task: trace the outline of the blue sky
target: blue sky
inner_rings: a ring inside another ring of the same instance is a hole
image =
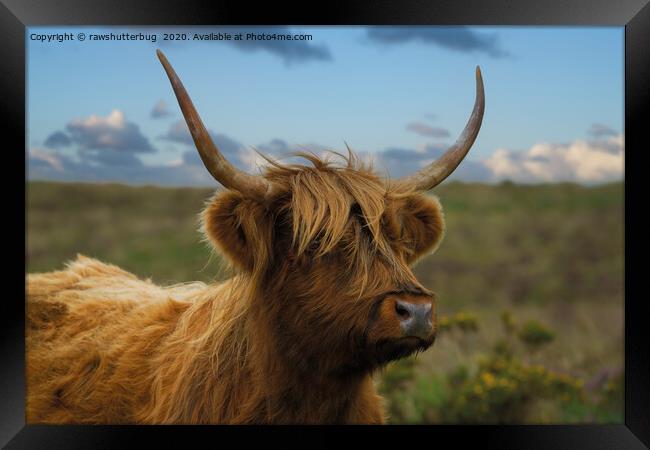
[[[482,130],[472,150],[453,177],[460,180],[536,182],[576,181],[589,184],[623,179],[624,28],[620,27],[271,27],[262,28],[205,27],[182,28],[30,27],[27,32],[28,140],[28,178],[189,185],[211,184],[211,180],[199,165],[170,86],[154,50],[162,49],[183,81],[204,120],[223,152],[236,164],[251,171],[259,160],[250,152],[251,146],[274,156],[297,148],[345,150],[344,142],[393,176],[400,176],[435,159],[458,137],[471,111],[475,95],[474,67],[480,65],[485,83],[486,109]],[[311,41],[192,41],[193,33],[263,32],[310,33]],[[147,40],[93,41],[90,34],[142,33]],[[73,33],[76,39],[64,42],[35,40],[60,33]],[[190,41],[162,41],[165,32],[186,32]],[[88,38],[81,43],[76,36],[81,32]]]

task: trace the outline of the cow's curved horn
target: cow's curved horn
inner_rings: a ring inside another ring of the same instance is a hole
[[[262,201],[266,199],[271,190],[271,184],[264,178],[248,174],[236,168],[226,160],[212,140],[192,102],[180,79],[163,53],[157,49],[157,55],[163,66],[168,76],[196,147],[205,166],[213,177],[225,187]]]
[[[480,69],[477,65],[476,72],[476,95],[474,107],[471,115],[462,133],[456,142],[438,159],[416,173],[396,180],[396,184],[411,187],[419,191],[425,191],[431,189],[440,183],[452,173],[464,158],[473,144],[478,134],[482,122],[485,104],[483,81]]]

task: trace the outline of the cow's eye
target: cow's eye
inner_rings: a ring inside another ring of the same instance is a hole
[[[391,241],[399,241],[401,237],[401,227],[396,218],[392,215],[386,214],[382,214],[382,226],[386,236]]]
[[[308,251],[308,252],[312,253],[317,251],[319,250],[321,245],[321,241],[320,238],[316,238],[309,244]]]

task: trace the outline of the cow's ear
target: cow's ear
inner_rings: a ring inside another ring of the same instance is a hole
[[[272,241],[272,225],[268,211],[255,200],[249,199],[234,191],[222,191],[213,197],[202,214],[203,232],[215,248],[228,257],[233,264],[240,269],[247,271],[252,271],[269,261]]]
[[[415,195],[405,199],[404,203],[400,209],[399,214],[401,225],[402,239],[407,245],[408,249],[407,262],[412,263],[421,257],[427,254],[432,253],[437,249],[444,236],[445,228],[444,218],[441,205],[437,198],[432,196],[419,195]]]

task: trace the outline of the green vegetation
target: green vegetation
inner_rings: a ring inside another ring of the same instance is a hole
[[[519,332],[518,336],[522,342],[524,342],[531,350],[539,348],[539,347],[552,341],[555,337],[554,333],[546,327],[535,320],[529,320],[523,324]]]
[[[431,350],[389,365],[377,379],[386,398],[393,423],[547,423],[592,422],[623,423],[623,185],[618,183],[589,188],[570,184],[527,186],[504,183],[494,186],[475,184],[448,183],[435,190],[445,209],[447,234],[437,253],[423,259],[414,270],[423,284],[438,294],[439,337]],[[198,214],[214,190],[33,182],[27,185],[27,271],[34,272],[57,270],[79,253],[106,261],[162,284],[193,280],[210,281],[221,279],[221,259],[200,240]]]
[[[199,214],[205,202],[215,191],[210,189],[140,187],[136,188],[112,184],[73,184],[35,182],[27,184],[27,268],[30,273],[62,269],[64,262],[75,258],[78,253],[117,265],[138,275],[165,284],[191,280],[212,281],[219,274],[220,258],[211,252],[199,232]]]
[[[513,334],[504,329],[505,337],[498,340],[487,354],[479,356],[475,367],[471,370],[462,363],[446,374],[421,372],[414,356],[391,364],[381,379],[380,390],[389,400],[391,419],[393,423],[568,423],[593,422],[622,422],[623,377],[621,373],[616,374],[601,387],[586,389],[584,380],[569,373],[559,372],[540,364],[528,363],[526,352],[516,351]],[[534,342],[537,347],[551,342],[545,338]],[[442,339],[449,339],[448,333],[442,332]]]

